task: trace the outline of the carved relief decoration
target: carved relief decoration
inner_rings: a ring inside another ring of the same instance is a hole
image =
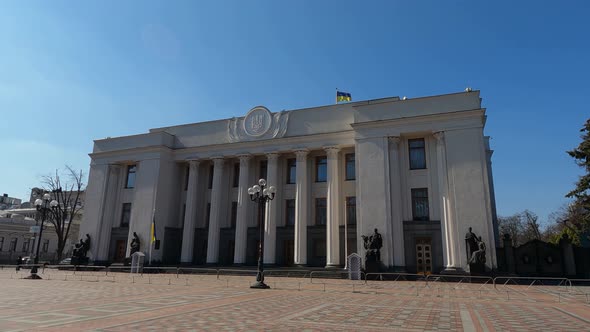
[[[286,132],[289,115],[289,111],[283,111],[273,114],[264,106],[257,106],[249,111],[244,118],[233,118],[228,121],[228,137],[230,142],[238,142],[255,140],[260,139],[264,139],[279,138],[284,136]]]

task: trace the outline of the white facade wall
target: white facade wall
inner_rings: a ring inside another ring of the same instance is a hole
[[[286,199],[305,199],[296,215],[310,227],[316,219],[315,198],[326,198],[333,232],[325,235],[327,260],[337,265],[345,262],[339,251],[344,241],[339,228],[345,224],[345,197],[356,196],[356,252],[364,252],[361,235],[370,235],[376,227],[384,238],[381,259],[384,266],[392,268],[412,267],[413,259],[408,248],[412,248],[412,188],[428,188],[429,227],[440,229],[441,235],[433,243],[442,243],[442,248],[434,248],[444,260],[438,265],[462,271],[468,267],[464,238],[469,227],[486,242],[489,268],[496,266],[493,215],[493,195],[488,143],[483,134],[485,115],[478,91],[454,94],[404,100],[389,98],[274,113],[259,107],[252,110],[245,117],[155,129],[146,134],[94,141],[82,234],[89,233],[93,238],[91,253],[95,260],[112,260],[113,242],[109,237],[120,224],[123,203],[132,203],[131,218],[127,236],[127,256],[134,231],[140,236],[143,251],[148,252],[151,223],[155,217],[158,237],[162,243],[159,250],[152,249],[152,261],[166,260],[165,248],[172,248],[172,243],[165,244],[166,233],[171,229],[181,230],[187,217],[183,218],[184,204],[191,205],[195,227],[209,232],[207,263],[219,263],[226,243],[220,243],[220,229],[231,228],[232,202],[239,201],[241,187],[233,187],[234,164],[240,163],[240,156],[249,155],[247,176],[249,185],[255,184],[260,174],[260,162],[276,155],[276,170],[268,163],[268,173],[278,190],[267,216],[265,235],[265,262],[272,264],[282,256],[279,229],[286,226]],[[305,150],[306,177],[304,185],[286,184],[287,160],[297,158],[296,151]],[[423,138],[425,142],[426,169],[409,170],[408,139]],[[326,148],[332,148],[333,159],[329,163],[329,182],[315,182],[315,157],[327,155]],[[305,243],[295,243],[294,257],[304,263],[310,256],[311,241],[318,241],[318,230],[301,237]],[[199,161],[194,200],[188,203],[185,185],[190,160]],[[251,229],[257,226],[257,208],[245,194],[245,206],[239,210],[246,215],[237,218]],[[356,181],[345,181],[345,157],[346,153],[355,153]],[[214,187],[209,189],[210,170],[215,158],[223,158],[222,175],[214,178]],[[138,165],[134,189],[124,189],[127,165]],[[236,236],[236,254],[252,245],[251,233],[246,244]],[[206,212],[208,202],[213,205],[209,221]],[[217,225],[216,229],[205,229],[208,224]],[[193,249],[184,247],[185,255]],[[306,192],[297,193],[299,187]]]

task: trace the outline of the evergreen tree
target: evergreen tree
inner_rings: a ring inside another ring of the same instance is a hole
[[[589,237],[590,229],[590,119],[588,119],[581,130],[581,134],[582,141],[576,149],[566,152],[575,159],[577,165],[583,168],[585,172],[577,181],[575,189],[569,192],[565,197],[574,198],[574,202],[566,224],[570,230],[575,230],[579,237]]]

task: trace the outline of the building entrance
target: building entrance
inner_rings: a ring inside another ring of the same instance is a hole
[[[417,273],[424,274],[428,275],[432,273],[432,247],[430,238],[416,239],[416,259]]]
[[[284,263],[285,265],[290,266],[294,264],[294,240],[285,240],[284,243],[284,253],[283,251]]]
[[[117,239],[115,249],[116,247],[115,253],[114,262],[120,263],[124,261],[126,252],[126,240],[118,240]]]

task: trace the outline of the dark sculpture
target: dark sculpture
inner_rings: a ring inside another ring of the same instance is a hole
[[[135,231],[133,234],[133,238],[130,244],[130,256],[139,251],[140,249],[140,240]]]
[[[364,248],[366,249],[365,260],[367,262],[380,262],[380,250],[383,244],[382,236],[375,227],[374,235],[368,236],[361,235],[364,242]]]
[[[485,254],[486,246],[485,248],[485,243],[481,240],[481,236],[477,238],[477,240],[478,250],[477,250],[473,252],[469,262],[471,264],[485,264],[486,260]]]
[[[469,230],[465,237],[467,256],[468,263],[472,274],[477,273],[485,273],[486,253],[486,248],[485,244],[482,240],[481,236],[477,236],[472,232],[472,228],[469,226]]]
[[[87,254],[90,248],[90,238],[89,234],[86,234],[86,240],[82,239],[75,245],[71,259],[71,264],[74,265],[79,265],[88,264],[88,260]]]
[[[470,227],[469,226],[469,231],[466,233],[465,238],[466,246],[467,260],[470,261],[472,256],[474,252],[478,250],[477,239],[476,235],[472,232],[472,228]]]

